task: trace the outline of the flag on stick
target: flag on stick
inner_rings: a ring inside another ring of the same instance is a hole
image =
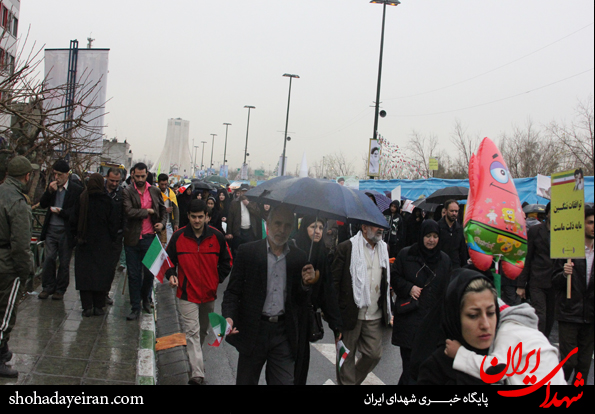
[[[231,331],[231,327],[223,316],[213,312],[214,313],[209,313],[208,317],[214,332],[216,336],[216,341],[212,344],[208,344],[211,346],[218,347],[221,343],[226,335]]]
[[[142,262],[159,281],[163,283],[165,272],[169,269],[174,267],[163,247],[158,237],[155,237],[146,254],[142,261]]]
[[[336,345],[337,349],[337,358],[339,366],[339,370],[340,370],[342,366],[350,351],[346,348],[342,340],[339,340]]]

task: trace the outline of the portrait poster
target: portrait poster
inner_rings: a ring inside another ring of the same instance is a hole
[[[336,182],[341,185],[345,186],[349,188],[359,190],[359,180],[357,176],[342,176],[336,178]]]
[[[368,154],[368,176],[375,177],[379,176],[380,164],[380,145],[379,140],[375,139],[370,139],[370,142]]]
[[[585,258],[584,229],[584,188],[576,188],[576,182],[573,169],[569,171],[552,174],[551,179],[551,217],[550,221],[551,233],[551,242],[550,257],[553,259],[568,259]]]

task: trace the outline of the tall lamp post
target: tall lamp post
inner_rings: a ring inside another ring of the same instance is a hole
[[[196,167],[197,169],[196,160],[197,162],[196,150],[199,146],[194,146],[194,158],[193,173],[193,177],[196,177]],[[194,144],[194,139],[193,142]]]
[[[213,164],[213,158],[214,142],[214,137],[218,135],[216,134],[209,134],[212,135],[212,147],[211,158],[210,167],[212,170]]]
[[[379,109],[380,97],[381,80],[382,66],[383,51],[384,35],[385,19],[386,7],[387,5],[396,6],[400,4],[400,0],[373,0],[369,3],[383,4],[383,13],[382,22],[381,37],[380,50],[379,65],[378,74],[377,89],[375,107],[374,129],[373,134],[373,139],[377,140],[378,128]]]
[[[227,142],[228,126],[232,125],[230,124],[232,123],[224,123],[223,125],[227,126],[226,127],[225,144],[224,154],[223,165],[224,167],[226,164],[226,152]]]
[[[248,109],[247,128],[246,136],[245,153],[244,160],[244,164],[246,164],[247,152],[248,135],[249,129],[250,111],[252,109],[256,109],[254,108],[256,107],[247,105],[243,107]]]
[[[290,78],[289,86],[288,101],[287,108],[286,121],[284,137],[284,141],[282,157],[282,161],[281,176],[284,176],[285,172],[285,168],[286,160],[285,161],[286,153],[287,133],[288,127],[288,123],[290,103],[291,90],[292,78],[299,78],[298,75],[286,73],[282,76]]]
[[[201,162],[201,170],[205,169],[204,168],[204,152],[205,144],[208,142],[204,141],[201,141],[201,143],[203,143],[202,153]]]
[[[244,160],[241,171],[246,171],[246,176],[247,174],[247,167],[246,160],[248,155],[247,151],[248,137],[249,128],[250,112],[251,109],[256,109],[254,108],[256,107],[247,105],[243,108],[248,108],[247,129],[246,134],[246,138],[245,151]],[[247,179],[247,175],[246,177],[243,173],[241,177],[243,179]]]

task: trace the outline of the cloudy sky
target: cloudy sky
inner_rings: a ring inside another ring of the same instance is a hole
[[[284,73],[300,75],[292,84],[289,124],[288,171],[300,164],[304,151],[310,164],[340,151],[360,168],[373,128],[383,5],[370,4],[368,0],[229,0],[223,1],[187,0],[152,1],[128,0],[21,0],[19,30],[22,37],[30,30],[26,47],[68,48],[71,39],[78,39],[81,48],[86,46],[88,36],[95,39],[93,47],[110,49],[106,135],[130,142],[136,158],[157,159],[163,146],[168,118],[179,118],[190,121],[190,145],[205,142],[205,164],[211,153],[211,134],[215,134],[214,163],[222,162],[226,122],[233,124],[229,127],[227,160],[232,168],[238,168],[243,160],[248,111],[244,105],[255,106],[250,115],[248,150],[252,168],[274,168],[282,151],[289,83]],[[446,150],[457,118],[473,134],[495,139],[530,120],[539,127],[553,121],[572,121],[578,100],[587,101],[594,92],[594,1],[588,0],[555,1],[551,0],[403,0],[399,7],[387,7],[381,99],[381,107],[388,115],[380,119],[379,133],[393,143],[405,147],[413,131],[438,137]]]

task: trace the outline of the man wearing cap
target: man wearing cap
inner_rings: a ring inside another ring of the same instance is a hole
[[[53,300],[62,300],[69,284],[69,271],[70,261],[75,242],[70,227],[69,220],[74,211],[75,205],[83,190],[81,186],[70,180],[70,165],[62,159],[55,162],[52,168],[54,173],[54,181],[51,181],[40,200],[40,208],[48,209],[46,215],[39,240],[45,241],[45,259],[42,272],[42,292],[38,295],[39,299],[46,299],[51,295]],[[56,275],[56,259],[60,260]]]
[[[232,251],[234,255],[239,246],[245,243],[262,239],[262,221],[259,208],[257,202],[250,202],[245,195],[249,188],[248,184],[242,184],[238,192],[239,196],[237,200],[233,200],[230,205],[227,221],[228,227],[226,238],[232,246]]]
[[[18,299],[21,295],[23,287],[33,267],[32,258],[30,254],[31,230],[31,209],[27,202],[25,192],[33,170],[40,168],[36,165],[32,165],[24,156],[16,156],[8,164],[6,181],[0,186],[0,377],[16,378],[19,372],[5,364],[12,359],[12,353],[8,348],[9,335],[16,321]]]

